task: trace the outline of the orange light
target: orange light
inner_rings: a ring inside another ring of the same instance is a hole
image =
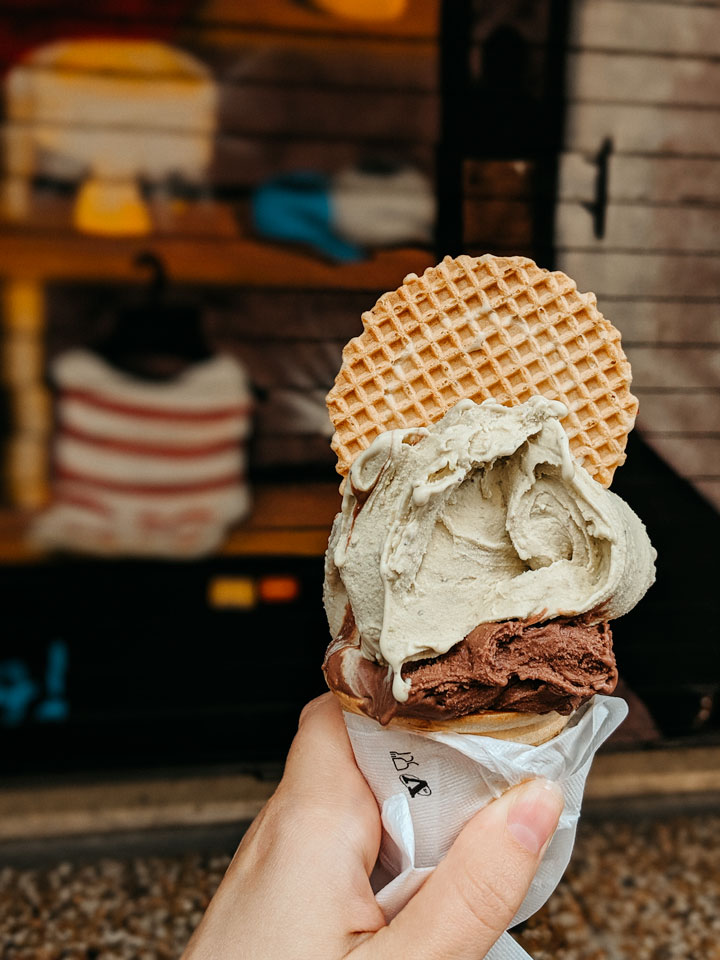
[[[256,587],[253,579],[237,577],[218,577],[210,581],[208,588],[208,601],[211,607],[229,609],[250,609],[256,605],[257,601]]]
[[[267,576],[260,581],[259,588],[260,599],[266,603],[289,603],[297,599],[300,593],[300,584],[297,578],[290,576]]]

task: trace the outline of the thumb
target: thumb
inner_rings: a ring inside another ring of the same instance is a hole
[[[415,896],[387,927],[383,928],[357,951],[357,960],[365,960],[365,947],[368,960],[395,960],[412,949],[413,960],[481,960],[510,923],[525,897],[563,808],[563,796],[559,787],[545,780],[533,780],[514,788],[476,814],[463,829],[446,856]]]

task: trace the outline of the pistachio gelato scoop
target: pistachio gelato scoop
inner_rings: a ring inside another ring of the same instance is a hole
[[[352,465],[327,551],[324,598],[332,635],[338,635],[349,603],[360,635],[363,655],[393,669],[393,696],[406,700],[410,683],[401,676],[405,662],[442,655],[480,624],[517,619],[585,616],[587,623],[606,621],[630,611],[653,583],[655,553],[642,522],[621,499],[598,484],[573,458],[560,420],[568,413],[564,404],[537,396],[513,407],[462,400],[430,427],[388,431],[379,435]]]

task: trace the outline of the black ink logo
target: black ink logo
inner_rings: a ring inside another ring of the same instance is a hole
[[[403,771],[408,769],[412,765],[418,765],[418,763],[410,752],[404,752],[390,751],[390,756],[397,771]]]
[[[432,793],[431,789],[426,781],[414,776],[406,774],[401,774],[399,778],[403,784],[407,787],[411,798],[418,796],[428,796]]]

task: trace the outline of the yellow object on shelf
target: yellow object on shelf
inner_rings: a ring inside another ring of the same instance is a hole
[[[257,592],[254,580],[243,577],[217,577],[210,581],[208,588],[208,602],[211,607],[223,609],[251,609],[257,604]]]
[[[138,236],[150,233],[152,228],[149,212],[141,197],[137,184],[131,181],[125,182],[105,181],[92,179],[85,182],[79,191],[74,210],[74,225],[80,231],[93,234],[117,236]]]

